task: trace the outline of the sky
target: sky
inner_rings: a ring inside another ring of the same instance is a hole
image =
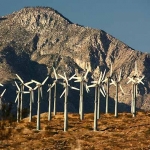
[[[71,22],[90,27],[102,30],[104,31],[125,43],[134,49],[140,51],[150,53],[150,0],[0,0],[0,16],[4,16],[13,12],[18,11],[24,7],[29,6],[42,6],[51,7],[59,12],[64,16],[70,20]]]

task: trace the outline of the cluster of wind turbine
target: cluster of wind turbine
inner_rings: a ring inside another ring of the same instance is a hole
[[[111,83],[109,84],[113,84],[116,88],[115,102],[115,117],[118,117],[118,88],[119,86],[122,92],[123,93],[124,93],[123,89],[120,83],[121,79],[122,70],[121,69],[119,75],[116,75],[114,79],[111,79]]]
[[[38,99],[37,104],[38,102],[37,109],[37,130],[40,130],[40,106],[41,98],[43,98],[43,95],[42,86],[45,84],[49,77],[47,76],[43,82],[41,83],[35,80],[32,80],[30,81],[36,84],[36,88],[35,86],[34,90],[38,89]]]
[[[83,91],[83,87],[85,84],[86,91],[89,92],[89,90],[87,84],[88,81],[87,76],[89,71],[88,68],[86,72],[81,74],[81,75],[76,76],[78,77],[75,76],[71,78],[73,79],[77,79],[73,82],[80,82],[80,94],[79,107],[79,111],[80,119],[83,120],[84,118],[84,109],[83,105],[84,107],[83,94],[84,94]]]
[[[59,83],[63,85],[64,89],[64,90],[61,95],[60,98],[65,94],[64,107],[64,131],[67,131],[68,129],[68,106],[67,108],[68,102],[68,97],[67,99],[68,95],[68,92],[69,88],[76,90],[80,90],[78,88],[71,86],[69,86],[71,85],[67,82],[71,80],[75,77],[75,74],[68,79],[66,76],[65,72],[64,75],[65,76],[58,74],[63,80],[63,83],[59,82]]]
[[[95,99],[94,104],[95,102],[94,109],[94,129],[93,127],[94,131],[97,131],[97,119],[99,119],[100,115],[100,93],[102,93],[102,94],[105,98],[106,93],[103,85],[103,81],[105,77],[105,70],[103,74],[101,71],[99,78],[98,79],[91,82],[92,83],[94,84],[88,86],[88,88],[94,87],[95,89]]]
[[[138,84],[140,84],[140,83],[144,85],[145,84],[141,81],[143,80],[145,76],[143,75],[144,76],[140,76],[137,68],[137,62],[135,62],[135,66],[134,75],[132,77],[128,77],[129,81],[127,83],[128,85],[131,81],[132,85],[132,93],[131,108],[131,112],[134,118],[136,115],[136,106],[137,92]]]

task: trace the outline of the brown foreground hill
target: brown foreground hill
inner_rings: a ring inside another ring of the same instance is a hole
[[[39,131],[36,130],[36,116],[33,117],[33,122],[28,122],[29,117],[24,119],[19,123],[8,121],[0,121],[0,149],[7,150],[68,150],[122,150],[120,149],[127,150],[150,150],[150,112],[138,112],[136,117],[132,119],[132,115],[128,113],[120,113],[118,118],[114,118],[114,114],[101,114],[101,118],[98,121],[98,126],[99,130],[95,132],[93,130],[93,113],[85,114],[85,119],[81,122],[78,114],[73,113],[69,113],[69,128],[67,132],[63,132],[63,113],[58,113],[54,118],[54,115],[51,121],[47,121],[47,113],[41,114],[41,130]]]
[[[82,26],[71,22],[54,9],[45,7],[27,7],[11,14],[0,18],[0,82],[4,84],[7,89],[7,91],[4,96],[7,101],[14,103],[16,94],[15,90],[14,81],[16,78],[15,73],[19,74],[25,82],[35,79],[42,82],[47,75],[47,66],[50,68],[55,67],[58,73],[67,72],[67,76],[74,74],[76,69],[78,69],[79,73],[87,68],[90,70],[89,75],[89,79],[95,73],[106,70],[108,76],[110,72],[110,64],[113,63],[113,78],[119,71],[121,67],[122,70],[122,76],[121,83],[125,93],[123,96],[119,88],[119,101],[121,104],[118,108],[123,111],[128,111],[127,107],[131,102],[131,84],[126,84],[128,80],[127,77],[132,76],[134,72],[134,63],[137,62],[139,72],[141,75],[145,75],[144,82],[144,86],[140,84],[138,86],[137,107],[140,109],[150,110],[149,94],[150,90],[150,55],[133,49],[124,43],[102,30]],[[75,93],[73,97],[73,92],[68,92],[72,100],[69,103],[69,109],[78,112],[78,101],[77,101],[79,93]],[[84,108],[86,112],[93,112],[93,107],[88,108],[93,104],[94,95],[85,93],[86,100]],[[115,93],[115,89],[112,85],[110,95],[111,100],[110,109],[113,108]],[[57,106],[59,111],[63,111],[63,100],[59,100]],[[47,111],[45,102],[43,102],[41,107],[43,112]],[[26,108],[28,108],[28,103],[26,98],[23,105]],[[57,97],[59,98],[61,91],[59,88]],[[47,95],[46,91],[44,95],[45,97],[45,101],[47,101]],[[49,73],[53,77],[52,68]],[[103,101],[103,110],[105,106]],[[51,80],[47,82],[51,83]],[[47,90],[45,86],[45,90]]]

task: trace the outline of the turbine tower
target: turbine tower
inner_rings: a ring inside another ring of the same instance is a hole
[[[40,130],[40,103],[41,99],[43,96],[42,91],[42,87],[48,79],[50,77],[46,77],[44,81],[41,83],[37,81],[33,80],[30,80],[34,83],[36,83],[36,85],[35,89],[38,89],[38,99],[37,104],[38,102],[37,111],[37,130]]]
[[[63,76],[59,74],[58,75],[62,78],[64,82],[62,84],[60,81],[60,85],[61,83],[64,87],[65,88],[60,97],[61,98],[65,93],[64,107],[64,131],[65,133],[68,129],[68,106],[67,108],[68,102],[68,98],[67,100],[68,94],[68,88],[70,88],[76,90],[80,90],[77,88],[69,85],[68,80],[69,82],[72,78],[73,80],[73,78],[75,75],[75,74],[71,77],[68,79],[67,78],[65,73],[64,72],[64,76]]]
[[[109,103],[109,92],[110,86],[110,82],[112,78],[112,62],[111,64],[110,71],[110,75],[106,77],[107,78],[103,81],[106,82],[107,87],[107,91],[106,94],[107,92],[106,97],[106,104],[105,113],[107,114],[108,113]]]
[[[84,95],[83,91],[83,87],[85,83],[86,91],[89,92],[89,90],[87,86],[87,82],[88,68],[85,74],[83,73],[80,75],[76,77],[74,77],[72,78],[77,80],[73,82],[80,82],[80,96],[79,105],[79,109],[80,119],[83,120],[84,118],[84,109],[83,105],[84,107],[83,102],[83,93]]]
[[[95,80],[90,83],[94,83],[93,84],[88,86],[88,88],[95,87],[95,100],[94,104],[95,102],[94,109],[94,129],[93,127],[94,131],[97,131],[97,119],[99,119],[100,109],[100,105],[99,107],[100,103],[100,91],[105,98],[105,96],[106,94],[104,89],[103,82],[102,82],[105,76],[105,71],[103,75],[102,73],[102,71],[101,73],[98,80]]]
[[[51,90],[53,87],[54,85],[55,87],[55,81],[53,84],[49,84],[48,87],[49,87],[47,91],[49,93],[48,102],[49,100],[48,111],[48,121],[50,121],[52,117],[51,116],[51,102],[52,104],[51,98],[52,98],[51,94]],[[56,105],[55,104],[55,106],[56,106]],[[55,110],[56,110],[56,109],[55,108]]]
[[[118,117],[118,88],[119,86],[121,90],[124,95],[124,92],[120,83],[121,79],[121,75],[122,71],[120,69],[120,72],[118,76],[116,75],[115,79],[111,79],[112,82],[110,83],[113,84],[116,88],[116,93],[115,106],[115,117]]]
[[[4,94],[6,90],[5,88],[4,91],[1,93],[0,98],[0,121],[3,117],[2,112],[2,99]],[[1,85],[2,85],[2,84],[1,83]]]
[[[32,122],[32,103],[34,103],[34,90],[38,89],[36,88],[38,87],[33,88],[28,85],[34,82],[31,81],[24,84],[29,90],[28,93],[30,93],[30,105],[29,118],[29,122]]]
[[[128,80],[127,84],[131,82],[132,82],[132,93],[131,108],[131,112],[133,117],[137,116],[136,115],[136,107],[137,93],[137,88],[139,83],[140,85],[140,83],[144,85],[145,84],[141,81],[143,80],[145,76],[143,75],[144,76],[140,76],[137,68],[137,62],[135,62],[135,68],[134,75],[132,77],[128,77],[129,81]]]

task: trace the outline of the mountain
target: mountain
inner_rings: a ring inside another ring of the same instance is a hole
[[[30,81],[32,78],[42,82],[47,75],[48,74],[53,77],[52,66],[56,68],[57,72],[61,74],[64,70],[70,76],[75,73],[76,68],[79,74],[87,68],[91,71],[88,75],[89,79],[94,74],[106,70],[108,76],[110,72],[111,62],[113,67],[113,76],[119,73],[119,70],[122,69],[122,75],[121,84],[125,92],[124,96],[119,90],[119,111],[129,111],[130,107],[129,106],[131,102],[131,93],[132,85],[127,83],[128,79],[134,72],[134,66],[136,61],[141,75],[145,75],[144,82],[145,85],[138,85],[138,93],[137,108],[146,110],[150,110],[149,91],[150,93],[150,55],[139,51],[135,50],[119,40],[102,30],[86,27],[73,23],[66,18],[54,9],[47,7],[27,7],[6,16],[2,16],[0,19],[0,65],[1,70],[0,77],[0,82],[4,84],[8,90],[5,96],[6,101],[12,102],[14,103],[16,87],[14,85],[14,80],[17,80],[15,73],[19,74],[25,81]],[[79,92],[71,91],[69,98],[69,110],[76,112],[78,108]],[[85,112],[93,111],[93,104],[94,99],[93,90],[88,94],[85,93]],[[111,86],[110,93],[110,111],[114,111],[115,86]],[[47,94],[46,91],[42,106],[42,111],[47,111]],[[57,101],[57,109],[62,112],[63,109],[63,99]],[[59,85],[58,89],[58,93],[57,97],[59,98],[63,88]],[[105,102],[104,97],[102,100],[102,109],[104,112]],[[25,100],[25,107],[28,107],[27,100]],[[49,73],[47,67],[51,68]],[[52,82],[51,77],[48,82]]]

